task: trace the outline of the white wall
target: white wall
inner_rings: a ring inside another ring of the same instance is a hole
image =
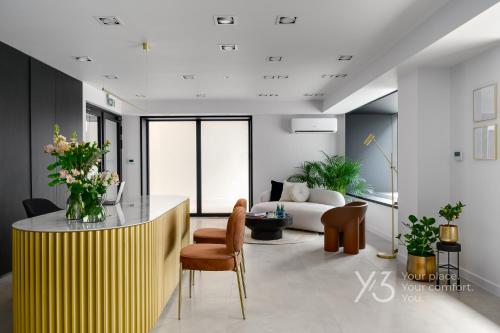
[[[304,161],[321,159],[322,155],[321,151],[331,154],[336,153],[336,146],[337,134],[325,133],[306,133],[294,134],[290,133],[290,124],[292,116],[268,115],[257,115],[253,117],[253,154],[254,202],[258,202],[259,194],[264,191],[270,189],[270,180],[282,181],[299,170],[295,169]]]
[[[460,260],[461,274],[466,278],[500,296],[500,265],[497,265],[497,245],[500,232],[500,206],[497,201],[500,196],[500,161],[473,161],[473,127],[486,124],[499,124],[498,120],[474,124],[472,114],[472,91],[476,88],[495,82],[500,82],[500,47],[496,47],[449,69],[431,68],[421,68],[413,72],[399,77],[399,201],[400,221],[410,214],[423,215],[438,217],[438,208],[449,202],[461,201],[467,204],[459,221],[459,241],[462,245],[462,252]],[[463,161],[454,161],[452,152],[461,151],[464,157]]]
[[[450,168],[451,172],[450,200],[454,202],[460,200],[466,204],[463,215],[458,222],[461,242],[463,246],[461,258],[461,265],[464,269],[467,277],[500,295],[500,266],[498,262],[498,238],[500,234],[500,207],[499,203],[500,193],[500,161],[473,161],[473,139],[472,135],[473,127],[486,124],[499,124],[498,120],[488,122],[474,123],[472,115],[472,90],[493,82],[500,83],[500,46],[452,68],[451,75],[451,151],[463,151],[464,158],[462,162],[453,161]]]
[[[336,152],[336,142],[337,134],[321,133],[312,133],[294,134],[290,133],[290,120],[293,116],[283,115],[254,115],[253,120],[253,181],[254,201],[258,203],[258,197],[261,192],[270,189],[270,180],[283,180],[297,171],[295,167],[299,166],[304,160],[313,160],[321,158],[321,150],[331,154]],[[140,195],[140,135],[139,116],[126,116],[122,117],[123,135],[123,176],[127,183],[125,195],[128,197]],[[136,162],[132,165],[126,161],[133,158]]]

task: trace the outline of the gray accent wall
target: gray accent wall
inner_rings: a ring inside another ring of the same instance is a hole
[[[390,170],[388,164],[383,156],[373,143],[368,146],[364,146],[363,141],[370,132],[375,135],[378,144],[388,153],[394,150],[394,161],[397,161],[397,149],[393,149],[397,143],[397,114],[363,114],[351,113],[346,115],[346,123],[345,127],[346,135],[346,157],[352,160],[356,160],[362,162],[361,174],[374,189],[375,192],[390,192]],[[395,187],[397,191],[396,183]]]

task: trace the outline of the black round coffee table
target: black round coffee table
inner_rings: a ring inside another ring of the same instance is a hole
[[[283,235],[283,229],[289,226],[294,222],[291,215],[287,214],[282,218],[275,217],[255,216],[247,213],[246,220],[246,226],[252,230],[251,235],[252,239],[263,240],[272,240],[281,239]]]

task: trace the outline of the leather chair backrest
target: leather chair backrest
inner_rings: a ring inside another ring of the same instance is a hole
[[[247,200],[242,198],[240,198],[240,200],[239,198],[235,204],[233,209],[240,206],[241,207],[243,207],[247,212]]]
[[[48,199],[40,198],[34,198],[30,199],[27,199],[22,202],[27,215],[29,218],[38,216],[54,212],[61,210],[62,209],[58,207]]]
[[[354,220],[361,222],[365,217],[366,212],[368,207],[367,203],[361,202],[353,202],[349,204],[342,207],[333,208],[327,211],[322,215],[321,220],[322,224],[326,226],[341,228],[346,224]]]
[[[229,252],[241,252],[242,246],[243,246],[246,211],[245,208],[239,206],[234,208],[234,209],[228,220],[226,231],[226,246]]]

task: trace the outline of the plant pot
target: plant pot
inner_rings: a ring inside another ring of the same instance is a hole
[[[440,237],[441,242],[448,243],[456,243],[458,240],[458,225],[447,224],[445,225],[440,225],[440,234],[439,239]]]
[[[434,277],[436,272],[436,259],[435,255],[425,257],[421,256],[415,256],[408,253],[407,266],[407,271],[411,279],[419,281],[429,281],[431,277]]]

